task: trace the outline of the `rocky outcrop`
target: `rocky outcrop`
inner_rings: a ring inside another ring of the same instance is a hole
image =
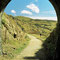
[[[1,31],[1,20],[3,11],[7,5],[11,0],[0,0],[0,33]],[[3,48],[2,50],[1,39],[1,32],[0,35],[0,54],[3,54],[3,50],[2,52]]]

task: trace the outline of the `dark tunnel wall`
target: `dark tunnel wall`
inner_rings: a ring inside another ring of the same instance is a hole
[[[57,43],[56,50],[56,51],[55,55],[56,53],[55,58],[54,60],[58,60],[59,59],[60,60],[59,56],[60,58],[60,2],[57,0],[50,0],[50,1],[54,7],[57,15],[58,21],[57,25],[56,32],[58,35]]]
[[[0,0],[0,12],[4,9],[11,0]]]

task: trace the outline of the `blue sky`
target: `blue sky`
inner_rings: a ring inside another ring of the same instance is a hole
[[[5,10],[6,13],[10,15],[17,16],[25,16],[30,17],[34,19],[49,19],[56,20],[57,19],[55,11],[51,3],[47,0],[12,0],[7,6]]]

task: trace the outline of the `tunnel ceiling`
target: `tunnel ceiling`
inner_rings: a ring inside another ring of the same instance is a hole
[[[11,0],[0,0],[0,12],[4,9]]]

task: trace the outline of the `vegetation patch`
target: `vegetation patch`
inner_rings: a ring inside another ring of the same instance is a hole
[[[2,39],[3,53],[3,57],[1,57],[1,60],[6,60],[7,58],[7,60],[11,59],[20,53],[28,44],[30,39],[25,32],[23,32],[21,28],[20,28],[18,24],[17,26],[17,24],[12,17],[13,16],[8,16],[8,15],[4,13],[2,19]]]
[[[28,44],[30,39],[27,35],[28,34],[30,34],[34,36],[43,42],[43,45],[42,45],[44,49],[44,51],[48,51],[44,54],[47,54],[45,55],[49,57],[47,58],[51,58],[54,54],[55,50],[56,45],[55,47],[56,43],[52,41],[54,41],[57,39],[56,35],[57,35],[54,31],[54,30],[56,27],[57,22],[56,21],[48,20],[33,19],[26,17],[20,16],[16,16],[8,15],[5,13],[4,12],[2,19],[2,39],[3,53],[4,54],[2,58],[1,56],[1,60],[6,60],[7,58],[7,60],[11,59],[20,53]],[[52,39],[54,38],[56,37],[56,39],[54,40]]]

